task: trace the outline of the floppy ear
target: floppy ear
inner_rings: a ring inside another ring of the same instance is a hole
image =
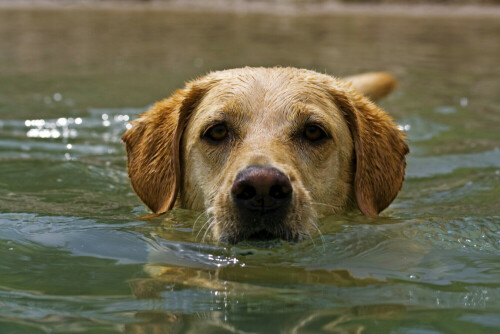
[[[155,104],[151,109],[140,115],[138,119],[132,122],[132,127],[123,134],[122,139],[126,145],[128,164],[128,172],[134,190],[141,199],[157,216],[171,209],[174,205],[181,182],[180,163],[180,142],[183,132],[191,113],[198,104],[209,87],[208,82],[196,81],[187,85],[185,89],[176,91],[171,97]]]
[[[368,216],[376,216],[392,202],[401,188],[404,179],[406,164],[406,156],[409,152],[405,134],[400,131],[389,115],[366,98],[345,86],[345,90],[329,90],[336,103],[342,111],[350,129],[355,149],[355,166],[354,189],[358,206],[362,213]]]

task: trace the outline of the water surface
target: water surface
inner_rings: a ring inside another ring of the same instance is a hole
[[[451,333],[495,333],[500,331],[500,84],[500,42],[500,21],[493,18],[438,18],[383,16],[277,16],[135,11],[86,11],[2,10],[0,18],[0,333]],[[412,152],[408,160],[407,179],[398,198],[380,218],[351,215],[324,218],[319,224],[322,234],[299,243],[244,243],[232,247],[214,244],[204,230],[204,215],[182,209],[146,222],[135,218],[148,212],[131,189],[127,178],[124,147],[119,140],[129,121],[188,80],[212,70],[244,66],[298,66],[341,76],[372,70],[387,70],[400,79],[400,89],[381,104],[407,132]]]

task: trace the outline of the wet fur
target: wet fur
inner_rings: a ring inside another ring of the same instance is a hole
[[[316,231],[315,221],[318,216],[356,209],[369,216],[376,216],[392,202],[402,186],[408,150],[404,135],[388,115],[361,93],[367,93],[374,99],[384,96],[394,87],[395,79],[385,74],[370,74],[341,80],[311,71],[292,68],[244,68],[211,73],[187,84],[185,88],[177,91],[169,98],[159,102],[132,123],[132,127],[122,136],[127,148],[129,174],[133,188],[146,205],[158,216],[175,206],[207,212],[210,217],[209,228],[217,240],[232,243],[249,237],[253,232],[242,227],[229,190],[238,172],[249,165],[269,165],[279,169],[288,176],[293,186],[292,205],[285,223],[276,225],[270,233],[288,240],[299,240]],[[332,138],[323,146],[311,147],[294,135],[311,118],[327,127]],[[226,143],[211,147],[199,137],[208,124],[222,120],[228,123],[233,137]],[[255,220],[256,229],[265,222]]]

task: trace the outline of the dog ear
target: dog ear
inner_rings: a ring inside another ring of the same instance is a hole
[[[405,134],[398,128],[389,115],[366,98],[350,88],[346,85],[343,90],[330,90],[336,103],[342,111],[350,129],[355,149],[355,164],[354,189],[358,206],[362,213],[368,216],[376,216],[392,202],[401,188],[405,176],[406,156],[409,152]]]
[[[199,80],[187,84],[185,88],[177,91],[169,98],[156,103],[151,109],[140,115],[138,119],[132,122],[132,127],[123,134],[122,139],[126,145],[128,164],[128,172],[134,190],[144,203],[156,214],[151,216],[157,216],[171,209],[175,203],[181,182],[180,151],[180,143],[183,132],[191,114],[209,88],[210,84],[207,80]]]

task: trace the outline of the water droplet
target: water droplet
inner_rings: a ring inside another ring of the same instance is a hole
[[[409,131],[411,129],[411,125],[409,124],[405,124],[403,125],[399,125],[397,126],[399,130],[404,131]]]
[[[45,120],[41,119],[37,120],[27,120],[25,121],[25,125],[29,127],[36,127],[40,128],[44,126],[45,124]]]
[[[129,116],[127,115],[116,115],[115,117],[114,115],[114,120],[118,122],[127,121],[129,120]]]
[[[57,118],[56,125],[62,127],[67,125],[68,124],[68,120],[65,118],[59,118],[58,120]]]
[[[72,144],[67,144],[66,147],[68,150],[72,149]]]
[[[468,106],[468,99],[467,97],[463,97],[460,99],[460,103],[461,107],[465,108],[466,107]]]
[[[76,125],[82,124],[82,119],[80,118],[76,118],[75,120],[75,124],[78,124]]]
[[[58,131],[54,129],[53,128],[50,132],[50,137],[53,138],[59,138],[61,135],[62,134]]]
[[[446,114],[452,114],[456,112],[456,111],[455,107],[451,106],[443,106],[435,108],[435,112],[442,114],[448,115]]]
[[[38,134],[39,130],[35,129],[31,129],[27,132],[26,136],[30,138],[37,137],[38,137]]]
[[[56,92],[53,96],[53,100],[57,102],[61,101],[62,100],[62,96],[61,94],[57,92],[57,94]]]

